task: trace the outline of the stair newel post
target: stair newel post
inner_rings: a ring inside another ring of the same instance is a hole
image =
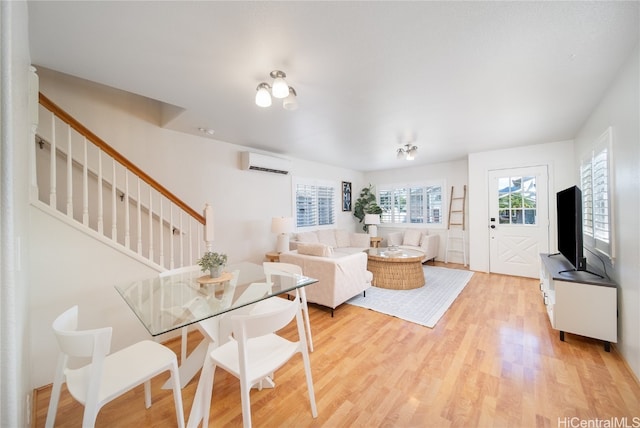
[[[102,157],[102,150],[98,148],[98,180],[97,178],[98,186],[98,216],[97,221],[98,233],[103,236],[104,233],[104,221],[103,190],[103,180]]]
[[[66,213],[68,217],[73,217],[73,178],[72,171],[73,165],[72,146],[71,127],[67,124],[67,155],[66,159],[67,193]]]
[[[88,226],[89,222],[89,212],[88,189],[88,155],[87,151],[88,149],[86,136],[83,139],[83,198],[82,219],[83,225]]]
[[[57,194],[56,183],[57,185],[56,176],[57,178],[56,169],[56,155],[57,151],[56,136],[56,128],[55,124],[56,118],[54,113],[52,111],[51,116],[51,133],[50,156],[50,191],[49,204],[52,208],[57,209]]]
[[[204,213],[205,222],[204,225],[204,239],[207,252],[211,252],[214,238],[214,215],[212,206],[209,204],[205,204]]]

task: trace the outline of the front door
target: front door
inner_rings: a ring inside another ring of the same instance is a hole
[[[535,278],[539,276],[540,252],[548,252],[549,242],[548,174],[546,166],[537,166],[509,169],[495,170],[489,171],[489,216],[490,240],[490,272]]]

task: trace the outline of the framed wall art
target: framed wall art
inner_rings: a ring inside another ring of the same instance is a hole
[[[352,187],[351,182],[347,182],[343,181],[342,184],[342,211],[351,211],[352,209]]]

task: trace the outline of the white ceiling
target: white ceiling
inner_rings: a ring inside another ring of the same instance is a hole
[[[471,152],[572,139],[639,40],[640,2],[340,2],[88,1],[84,2],[28,1],[32,63],[137,94],[179,107],[181,112],[166,127],[195,134],[199,127],[215,129],[214,139],[290,156],[366,171],[400,167],[408,163],[394,157],[399,144],[413,140],[419,149],[414,165],[460,159]],[[256,86],[277,68],[286,72],[289,84],[297,90],[300,109],[287,112],[277,103],[266,109],[254,105]]]

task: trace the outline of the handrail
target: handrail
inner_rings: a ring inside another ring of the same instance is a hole
[[[56,116],[101,149],[101,150],[115,159],[122,165],[139,177],[148,184],[203,225],[206,223],[205,217],[193,209],[163,186],[152,178],[121,154],[93,133],[39,91],[39,102],[45,107],[54,112]]]

